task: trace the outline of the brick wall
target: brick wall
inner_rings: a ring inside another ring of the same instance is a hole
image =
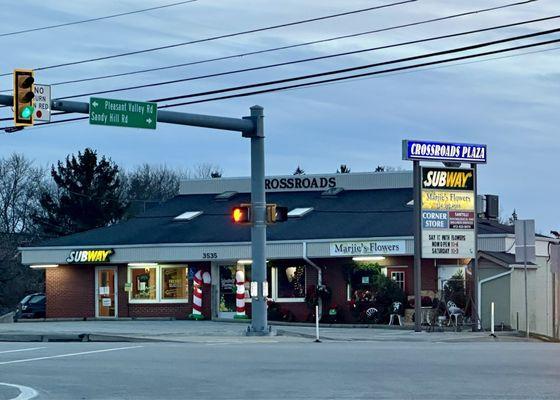
[[[95,316],[95,300],[94,293],[95,279],[94,266],[85,265],[75,266],[66,266],[62,265],[56,268],[47,269],[45,274],[46,302],[46,316],[49,318],[90,318]]]

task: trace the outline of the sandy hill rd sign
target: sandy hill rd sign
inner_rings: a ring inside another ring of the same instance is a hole
[[[89,124],[98,125],[124,127],[148,129],[156,129],[157,117],[157,103],[151,102],[142,102],[91,97],[89,105]]]

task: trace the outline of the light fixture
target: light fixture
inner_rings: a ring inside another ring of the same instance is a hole
[[[153,267],[157,267],[158,264],[156,263],[129,263],[128,266],[133,267],[142,267],[146,268]]]
[[[352,258],[353,261],[361,262],[376,261],[380,261],[385,259],[385,257],[383,256],[357,256]]]
[[[237,264],[240,265],[248,265],[252,264],[252,260],[250,259],[241,259],[237,261]]]
[[[55,268],[59,266],[58,264],[40,264],[38,265],[30,265],[30,268],[37,269]]]

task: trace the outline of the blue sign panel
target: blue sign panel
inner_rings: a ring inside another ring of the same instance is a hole
[[[449,225],[449,219],[447,211],[422,211],[422,221],[423,229],[448,229]]]
[[[413,140],[403,140],[403,160],[447,161],[454,162],[479,163],[487,163],[486,157],[487,149],[486,145],[478,144],[453,143],[443,142],[423,141]]]

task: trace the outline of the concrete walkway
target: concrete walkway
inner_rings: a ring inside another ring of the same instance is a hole
[[[0,324],[0,341],[159,341],[202,342],[215,341],[225,338],[243,338],[248,323],[242,323],[207,321],[132,321],[104,321],[24,322]],[[513,332],[498,333],[498,339],[491,338],[486,332],[426,332],[416,333],[410,330],[383,329],[340,327],[327,327],[320,330],[321,339],[333,341],[392,341],[425,342],[476,341],[526,341]],[[273,329],[278,334],[274,341],[307,341],[315,338],[315,328],[311,326],[287,325],[276,325],[272,322]]]

